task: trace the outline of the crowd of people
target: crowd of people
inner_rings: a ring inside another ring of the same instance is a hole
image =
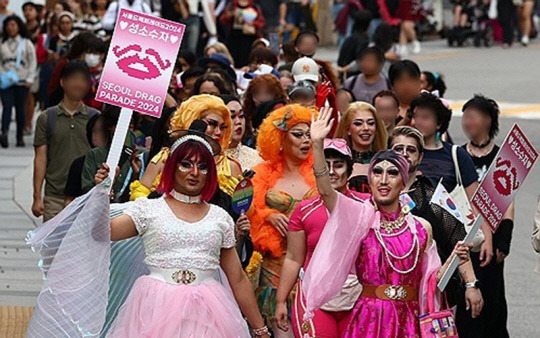
[[[524,46],[528,46],[531,39],[536,37],[538,34],[533,14],[536,4],[534,0],[499,0],[495,1],[491,0],[476,0],[468,1],[454,0],[453,17],[453,27],[448,33],[448,43],[452,45],[456,44],[461,47],[469,38],[472,38],[474,45],[478,47],[482,46],[491,47],[495,41],[501,42],[503,48],[510,48],[516,39]]]
[[[1,71],[15,70],[18,81],[0,91],[3,104],[1,146],[7,147],[12,110],[17,117],[16,146],[25,147],[23,135],[34,133],[33,214],[47,221],[56,217],[114,172],[110,201],[128,206],[123,215],[111,219],[110,238],[113,242],[139,236],[144,244],[149,275],[138,278],[107,334],[112,337],[269,337],[418,337],[425,326],[422,315],[435,312],[435,286],[456,254],[461,262],[444,291],[446,308],[455,307],[455,317],[445,319],[444,330],[459,332],[460,337],[509,337],[503,272],[512,237],[514,209],[510,207],[495,234],[484,223],[472,244],[461,242],[471,228],[431,201],[439,182],[467,205],[498,151],[494,139],[499,131],[499,108],[495,100],[476,93],[463,107],[462,129],[470,142],[455,146],[448,131],[453,112],[443,97],[447,88],[442,74],[424,69],[406,56],[421,51],[414,24],[422,20],[423,10],[416,1],[335,1],[333,10],[340,49],[337,61],[316,58],[319,42],[313,1],[117,0],[74,0],[50,2],[26,1],[22,4],[24,19],[6,12],[7,0],[0,0],[3,37],[0,52]],[[134,113],[117,168],[109,168],[105,163],[121,109],[94,99],[119,8],[156,15],[186,24],[186,30],[160,118]],[[247,177],[253,182],[253,205],[247,213],[237,214],[231,202],[236,186]],[[37,334],[45,325],[37,310],[28,331]],[[520,38],[524,45],[532,26],[523,25]],[[460,26],[458,7],[470,2],[456,2],[456,27]],[[527,18],[528,1],[521,4]],[[220,267],[224,273],[218,279],[215,273]]]

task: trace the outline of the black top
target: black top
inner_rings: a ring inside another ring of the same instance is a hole
[[[366,34],[354,33],[345,39],[340,50],[337,62],[338,66],[343,67],[356,60],[357,56],[365,49],[368,47],[369,42],[369,38]]]
[[[451,254],[457,242],[463,240],[466,235],[466,231],[463,224],[445,210],[438,205],[430,203],[435,190],[436,185],[431,180],[424,176],[417,176],[408,194],[417,205],[411,211],[413,215],[423,218],[431,224],[434,239],[437,244],[438,252],[442,262],[446,261]]]
[[[75,198],[83,195],[82,188],[82,173],[86,156],[86,155],[77,158],[73,161],[69,170],[68,176],[65,187],[64,192],[64,196],[71,197]]]
[[[255,3],[259,5],[261,9],[263,15],[266,21],[266,27],[274,27],[279,26],[279,8],[282,3],[286,3],[286,0],[256,0]]]
[[[423,218],[431,224],[433,237],[437,245],[438,254],[443,264],[452,253],[453,249],[458,241],[462,240],[466,235],[466,231],[462,223],[460,222],[449,213],[438,205],[430,203],[432,197],[435,190],[435,186],[431,180],[424,176],[417,176],[408,194],[416,204],[411,213],[416,216]],[[460,297],[458,291],[462,283],[457,268],[445,290],[450,306],[456,305],[457,297]]]
[[[500,148],[496,145],[495,145],[490,153],[489,153],[484,156],[478,157],[472,156],[474,155],[469,154],[473,162],[477,172],[479,181],[481,181],[487,172],[490,166],[495,159],[496,156]],[[466,144],[462,147],[466,150]]]
[[[453,191],[456,185],[456,173],[452,155],[452,145],[446,142],[443,142],[443,147],[436,150],[425,149],[423,159],[418,168],[419,171],[425,176],[429,178],[434,182],[438,182],[441,178],[443,179],[442,183],[448,192]],[[476,181],[478,177],[476,173],[474,164],[466,150],[458,146],[457,151],[457,159],[460,170],[463,186],[466,188]]]

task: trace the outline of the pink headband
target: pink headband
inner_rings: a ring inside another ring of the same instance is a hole
[[[350,148],[349,148],[346,140],[341,138],[333,138],[335,139],[326,138],[324,141],[324,150],[328,150],[331,149],[336,151],[345,156],[352,158],[352,154]]]

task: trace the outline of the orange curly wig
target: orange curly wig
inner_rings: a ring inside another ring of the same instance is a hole
[[[264,121],[260,127],[257,142],[260,155],[266,161],[252,168],[256,173],[252,180],[254,191],[253,206],[248,214],[251,224],[251,236],[256,250],[279,258],[284,253],[285,241],[276,229],[266,220],[268,216],[280,212],[270,208],[266,205],[266,193],[274,187],[279,178],[283,177],[283,157],[281,149],[286,132],[277,128],[274,122],[284,121],[284,117],[289,113],[290,117],[286,121],[288,130],[299,123],[311,124],[311,117],[314,110],[296,104],[285,106],[272,112]],[[306,182],[311,188],[316,186],[315,179],[312,170],[313,160],[311,155],[301,164],[300,171]]]
[[[281,149],[286,133],[286,132],[277,128],[275,124],[283,121],[287,114],[291,116],[286,120],[287,130],[300,123],[304,123],[311,124],[312,115],[315,110],[301,106],[297,104],[290,104],[276,110],[269,114],[260,126],[257,141],[259,153],[264,160],[276,163],[283,161]]]
[[[194,120],[203,118],[212,113],[217,113],[223,118],[224,124],[228,126],[223,132],[223,136],[220,143],[222,151],[228,149],[232,133],[232,126],[231,113],[221,98],[212,95],[204,94],[196,95],[183,102],[174,114],[171,120],[169,130],[170,132],[178,130],[188,129],[191,124]]]

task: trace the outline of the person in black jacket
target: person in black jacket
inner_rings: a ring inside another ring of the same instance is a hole
[[[360,54],[369,44],[369,38],[367,33],[372,17],[371,13],[368,11],[360,11],[356,16],[352,34],[344,41],[339,53],[337,63],[339,67],[345,67],[355,61],[356,56]]]

